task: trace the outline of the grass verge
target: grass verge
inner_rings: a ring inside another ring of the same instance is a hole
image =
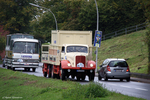
[[[123,95],[119,93],[111,92],[106,89],[102,87],[102,84],[96,83],[91,83],[87,85],[82,85],[76,82],[70,81],[64,81],[56,79],[50,79],[42,77],[39,77],[32,75],[25,74],[18,71],[14,71],[0,68],[0,99],[6,99],[29,100],[121,100],[119,99],[126,100],[144,100],[144,99],[127,96]]]
[[[122,58],[126,59],[128,64],[129,64],[130,70],[132,72],[138,73],[142,73],[146,74],[148,73],[147,68],[148,70],[148,50],[147,46],[144,41],[145,41],[145,38],[147,30],[143,30],[139,31],[124,35],[118,37],[114,37],[112,38],[101,42],[101,46],[102,47],[98,48],[98,65],[101,65],[104,60],[108,58]],[[93,52],[93,58],[95,61],[96,55],[94,53],[95,49],[94,47]],[[98,68],[99,70],[99,67]]]

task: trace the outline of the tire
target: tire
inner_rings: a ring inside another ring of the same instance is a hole
[[[65,80],[66,79],[65,75],[65,71],[66,70],[62,69],[62,80]]]
[[[35,72],[36,68],[32,68],[32,71]]]
[[[30,71],[30,68],[25,68],[25,71]]]
[[[105,73],[104,75],[104,80],[107,81],[108,81],[107,75]]]
[[[55,76],[55,75],[53,71],[53,66],[51,69],[51,78],[53,78],[54,80]]]
[[[44,77],[47,77],[47,72],[45,72],[43,73]]]
[[[77,81],[80,81],[80,76],[77,76]]]
[[[125,80],[128,82],[130,82],[130,77]]]
[[[7,69],[10,69],[9,65],[8,67],[7,65]]]
[[[2,66],[5,67],[5,63],[4,62]]]
[[[123,81],[123,79],[120,79],[120,81]]]
[[[90,73],[89,77],[89,81],[94,81],[94,73]]]
[[[101,80],[102,78],[98,73],[98,79]]]
[[[71,76],[73,80],[75,77],[75,75],[73,74]]]
[[[50,66],[48,67],[49,71],[48,74],[48,78],[51,78],[51,74],[52,70]]]
[[[15,67],[12,67],[12,70],[15,71]]]
[[[85,79],[86,75],[84,75],[81,77],[82,81],[86,80]]]

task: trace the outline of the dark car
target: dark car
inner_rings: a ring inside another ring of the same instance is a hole
[[[98,78],[100,81],[103,77],[106,82],[108,79],[120,79],[120,81],[123,81],[123,79],[126,79],[128,83],[130,80],[130,72],[129,67],[126,61],[123,59],[111,58],[113,59],[107,59],[103,61],[105,62],[103,62],[101,66],[100,64],[100,69],[98,71]]]

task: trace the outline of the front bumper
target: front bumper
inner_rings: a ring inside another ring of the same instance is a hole
[[[30,67],[31,68],[35,68],[39,67],[39,63],[23,63],[13,62],[12,65],[12,67],[19,68],[26,68]]]

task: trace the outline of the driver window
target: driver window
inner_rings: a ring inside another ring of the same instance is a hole
[[[62,51],[60,52],[65,53],[65,47],[63,45],[62,50]]]

